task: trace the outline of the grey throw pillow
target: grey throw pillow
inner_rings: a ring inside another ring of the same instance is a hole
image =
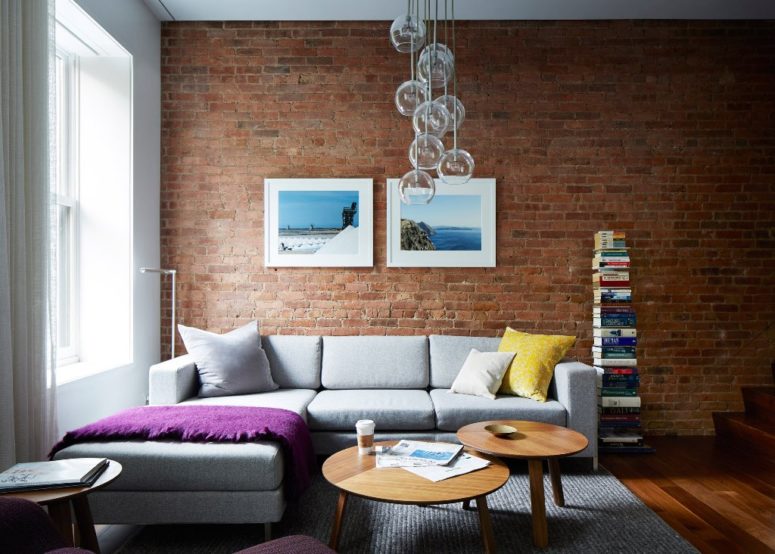
[[[179,325],[178,329],[188,352],[194,359],[201,383],[198,397],[212,397],[273,391],[278,388],[271,375],[268,359],[261,345],[261,339],[258,330],[258,322],[253,322],[223,335]]]

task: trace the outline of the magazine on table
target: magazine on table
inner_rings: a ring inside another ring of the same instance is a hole
[[[94,483],[110,462],[104,458],[73,458],[59,460],[38,462],[18,463],[0,474],[0,492],[16,492],[39,489],[90,486]]]
[[[401,440],[395,445],[377,452],[377,467],[409,467],[442,466],[451,462],[461,451],[463,446],[458,444],[405,440]]]
[[[485,459],[465,453],[462,453],[447,465],[443,466],[404,467],[405,470],[432,481],[436,482],[478,470],[487,467],[491,462]]]

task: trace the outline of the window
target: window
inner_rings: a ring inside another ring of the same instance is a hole
[[[77,177],[76,173],[77,167],[77,116],[75,99],[78,95],[75,89],[76,57],[60,49],[56,55],[56,94],[55,141],[56,145],[55,198],[57,214],[56,258],[57,302],[56,313],[57,329],[58,365],[62,366],[77,362],[78,320],[76,294],[78,281],[76,272],[77,264]]]
[[[132,295],[132,59],[130,54],[93,20],[72,0],[56,0],[55,148],[56,152],[55,182],[53,200],[56,211],[57,353],[57,380],[61,383],[86,375],[131,363]]]

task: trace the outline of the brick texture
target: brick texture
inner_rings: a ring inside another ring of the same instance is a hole
[[[162,261],[178,270],[179,321],[221,333],[256,317],[266,334],[501,334],[506,325],[525,331],[574,334],[579,338],[571,355],[590,362],[593,232],[602,229],[624,229],[631,249],[634,305],[638,312],[644,427],[651,434],[711,434],[713,411],[742,409],[740,386],[772,382],[775,305],[775,23],[769,22],[466,22],[457,24],[458,93],[468,112],[458,142],[477,158],[476,176],[497,178],[497,267],[493,269],[402,269],[385,267],[385,181],[410,169],[406,154],[411,135],[409,120],[397,114],[392,102],[394,90],[408,75],[408,58],[389,47],[386,22],[167,23],[163,25]],[[370,177],[375,180],[374,268],[268,269],[263,264],[263,181],[270,177]],[[161,331],[169,347],[169,313],[164,313]]]

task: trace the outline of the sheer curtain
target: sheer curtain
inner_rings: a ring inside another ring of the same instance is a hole
[[[49,145],[51,55],[53,51],[53,5],[47,0],[0,0],[0,471],[16,462],[43,459],[56,438],[54,359],[52,309],[53,304],[50,183],[52,150]]]

